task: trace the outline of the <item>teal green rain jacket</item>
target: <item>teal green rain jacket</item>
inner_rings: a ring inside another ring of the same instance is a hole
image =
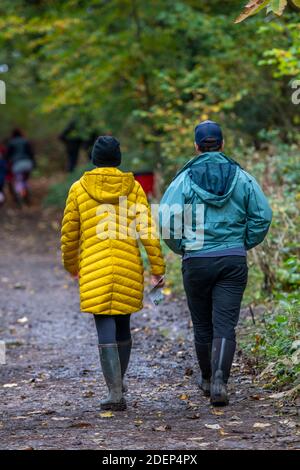
[[[192,159],[177,174],[166,191],[160,203],[159,212],[160,232],[162,237],[171,250],[179,254],[198,251],[202,254],[229,248],[244,248],[248,250],[261,243],[264,239],[269,229],[272,219],[272,211],[264,194],[255,178],[242,169],[236,162],[222,153],[216,152],[208,152]]]

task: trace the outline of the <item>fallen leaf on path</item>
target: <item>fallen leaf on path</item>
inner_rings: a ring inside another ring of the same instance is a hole
[[[215,409],[213,409],[212,412],[213,415],[215,415],[219,416],[224,415],[224,411],[219,410]]]
[[[205,437],[195,437],[191,438],[188,438],[188,440],[196,441],[201,440],[205,439],[203,438]]]
[[[188,419],[199,419],[200,417],[201,416],[197,413],[196,413],[192,415],[188,415],[187,418]]]
[[[266,428],[271,426],[271,424],[269,423],[260,423],[258,422],[254,424],[253,427],[254,428],[262,428],[260,429]]]
[[[98,439],[93,439],[93,442],[96,444],[100,444],[106,441],[105,440],[104,438],[96,438]]]
[[[156,428],[152,428],[153,431],[161,432],[165,432],[171,430],[171,426],[169,425],[162,425],[164,426],[160,426]]]
[[[85,398],[90,398],[94,396],[95,395],[93,391],[91,390],[87,391],[83,394],[84,399]]]
[[[182,394],[179,396],[180,400],[184,400],[182,401],[188,400],[189,396],[186,394]]]
[[[290,428],[293,428],[297,427],[297,423],[293,421],[286,419],[285,420],[279,421],[279,423],[286,426]]]
[[[298,394],[300,390],[300,384],[299,384],[287,391],[277,393],[270,395],[269,394],[269,398],[274,399],[281,399],[294,396],[296,397]]]
[[[53,410],[46,410],[45,409],[44,414],[47,415],[55,414],[55,411]]]
[[[7,383],[9,384],[5,384],[4,383],[3,388],[11,388],[16,387],[19,385],[16,383]]]
[[[143,421],[141,420],[134,420],[135,427],[136,425],[137,427],[143,424]]]
[[[86,422],[81,422],[77,423],[73,423],[69,426],[72,428],[84,428],[91,427],[91,424]]]
[[[230,434],[226,432],[222,429],[220,429],[220,435],[223,436],[229,435]]]
[[[163,294],[167,296],[171,295],[172,292],[170,288],[165,288],[163,289],[162,290]]]
[[[26,289],[26,286],[20,283],[16,283],[14,286],[14,289]]]
[[[114,415],[112,411],[106,411],[108,412],[103,412],[98,415],[102,418],[110,418],[114,417]]]
[[[205,424],[205,427],[209,429],[220,430],[221,428],[222,427],[218,424]]]
[[[51,419],[55,421],[63,421],[68,420],[71,418],[65,417],[52,417]]]
[[[23,318],[19,318],[17,321],[17,323],[27,323],[28,322],[28,318],[26,317],[21,317]]]
[[[242,420],[238,417],[240,416],[234,415],[230,417],[229,420],[232,421],[240,421]]]
[[[184,357],[186,353],[184,352],[186,351],[178,351],[176,354],[177,357],[180,358]]]

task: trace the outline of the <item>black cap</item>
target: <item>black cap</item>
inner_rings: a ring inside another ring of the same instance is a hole
[[[200,148],[213,148],[211,149],[217,148],[221,146],[223,141],[223,136],[221,128],[216,122],[207,120],[200,123],[195,129],[195,141]]]
[[[121,157],[120,142],[115,138],[111,136],[99,136],[94,144],[91,156],[92,162],[95,166],[100,167],[118,167],[121,163]]]

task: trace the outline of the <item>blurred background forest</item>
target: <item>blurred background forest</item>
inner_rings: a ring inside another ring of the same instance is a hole
[[[65,158],[63,145],[57,138],[71,119],[76,119],[81,137],[111,133],[120,139],[124,155],[123,169],[132,171],[153,170],[158,174],[158,198],[175,173],[193,154],[193,129],[198,122],[209,118],[217,121],[223,126],[226,137],[226,153],[255,175],[270,198],[274,212],[274,220],[268,240],[249,255],[251,274],[244,302],[251,312],[261,312],[254,325],[250,317],[244,346],[248,352],[273,364],[269,371],[273,383],[299,387],[300,338],[299,334],[300,280],[299,212],[300,206],[300,104],[300,45],[299,2],[275,1],[253,1],[244,16],[257,10],[263,10],[240,24],[235,24],[236,19],[242,12],[246,1],[154,0],[88,0],[0,0],[0,71],[7,88],[7,105],[1,106],[0,137],[5,138],[13,127],[21,127],[34,144],[38,164],[35,174],[36,178],[46,177],[57,182],[50,187],[44,203],[63,208],[69,185],[81,175],[87,165],[86,155],[82,155],[82,166],[66,178],[64,174]],[[166,250],[168,266],[168,295],[181,295],[180,260]]]

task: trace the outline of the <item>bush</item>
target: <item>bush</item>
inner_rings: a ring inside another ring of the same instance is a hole
[[[255,360],[259,372],[267,366],[262,375],[267,381],[266,386],[271,388],[280,389],[285,386],[296,387],[300,382],[300,318],[299,314],[300,304],[299,296],[279,294],[278,299],[274,304],[272,309],[264,314],[263,318],[249,328],[249,335],[243,339],[242,344],[243,350],[251,361]]]
[[[70,174],[68,174],[64,181],[55,184],[51,186],[45,199],[43,203],[47,206],[53,206],[62,209],[64,209],[68,193],[70,188],[74,182],[78,180],[82,176],[85,171],[90,171],[93,167],[91,164],[86,166],[80,167]]]

